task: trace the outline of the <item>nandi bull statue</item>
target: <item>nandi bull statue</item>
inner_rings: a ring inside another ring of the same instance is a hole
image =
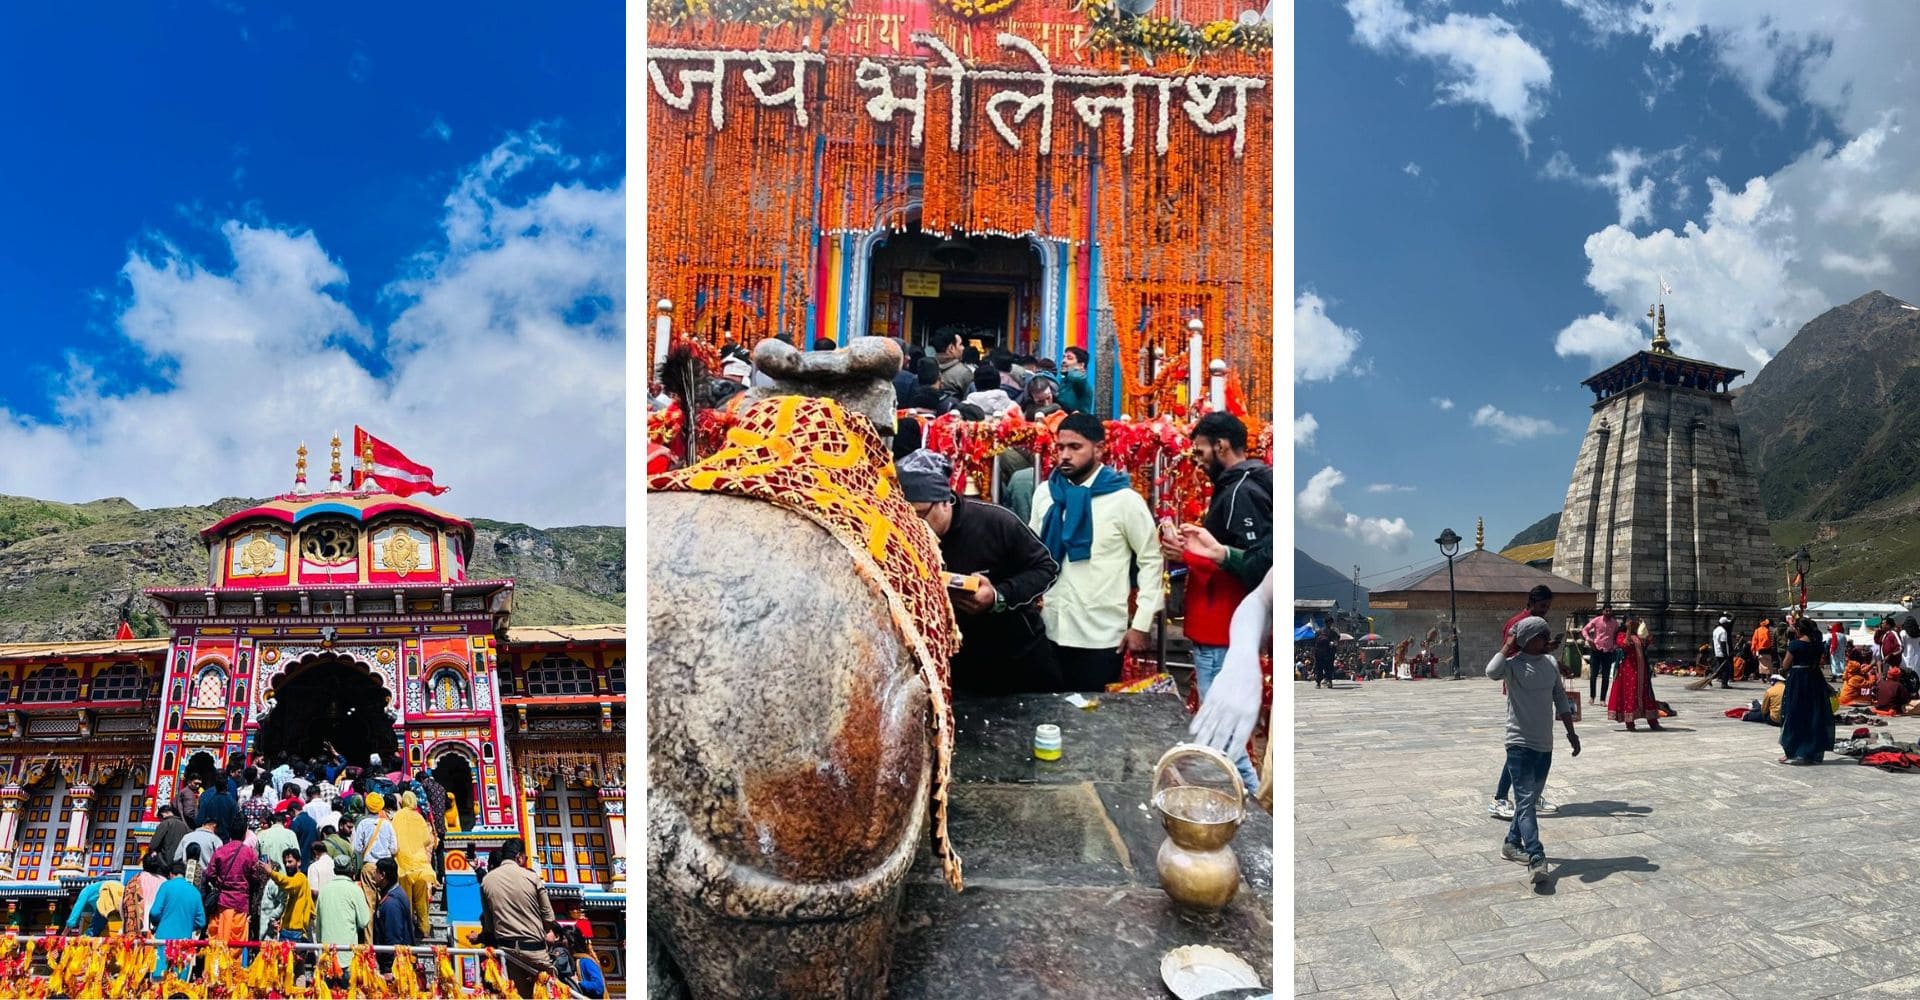
[[[945,782],[953,729],[946,701],[945,663],[959,639],[941,575],[937,540],[898,495],[886,442],[895,422],[891,375],[900,369],[899,347],[883,338],[862,338],[840,351],[804,354],[776,340],[759,343],[753,360],[776,386],[752,390],[725,447],[693,466],[653,478],[647,505],[649,800],[648,845],[649,965],[662,950],[676,970],[649,970],[649,996],[726,1000],[884,997],[903,880],[930,826],[949,883],[960,888],[959,862],[944,841]]]

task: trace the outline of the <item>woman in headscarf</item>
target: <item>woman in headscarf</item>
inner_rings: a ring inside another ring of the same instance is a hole
[[[1831,700],[1832,692],[1819,670],[1825,649],[1817,628],[1809,619],[1801,619],[1788,641],[1786,680],[1781,702],[1781,725],[1780,744],[1784,752],[1779,762],[1785,764],[1809,764],[1821,762],[1825,753],[1834,749],[1834,720]]]
[[[1645,627],[1637,616],[1628,615],[1625,619],[1617,642],[1622,658],[1607,698],[1608,719],[1624,723],[1628,732],[1636,732],[1636,721],[1645,720],[1650,731],[1660,731],[1659,710],[1652,687],[1651,672],[1646,657]]]

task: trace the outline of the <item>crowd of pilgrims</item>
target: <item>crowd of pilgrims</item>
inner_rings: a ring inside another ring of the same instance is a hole
[[[243,764],[238,758],[212,777],[190,777],[171,801],[157,808],[158,825],[142,853],[139,872],[123,881],[96,880],[83,889],[61,930],[88,936],[117,933],[148,937],[160,944],[156,980],[170,971],[163,943],[184,940],[331,944],[346,949],[359,945],[418,947],[431,936],[430,898],[444,873],[446,831],[459,828],[458,805],[426,769],[409,776],[385,767],[377,753],[361,768],[330,749],[321,759],[297,759],[283,753],[265,764]],[[519,840],[507,840],[492,853],[481,881],[483,939],[515,956],[505,970],[524,994],[542,971],[554,975],[585,996],[605,996],[605,978],[592,950],[590,925],[576,912],[558,920]],[[381,956],[382,969],[390,971],[393,955]]]

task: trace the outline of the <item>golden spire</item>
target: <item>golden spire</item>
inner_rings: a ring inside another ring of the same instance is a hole
[[[307,489],[307,458],[308,450],[303,441],[297,449],[295,488],[295,493],[305,493]]]
[[[1477,518],[1476,529],[1475,546],[1476,550],[1483,550],[1485,537],[1484,532],[1484,517]]]
[[[341,486],[342,470],[340,459],[341,451],[341,439],[336,430],[331,439],[331,452],[330,487],[336,490]]]
[[[1666,321],[1664,303],[1657,305],[1657,314],[1656,331],[1650,348],[1652,353],[1669,355],[1673,353],[1666,334]],[[1653,318],[1656,314],[1655,307],[1649,307],[1649,318]]]
[[[374,460],[374,450],[372,441],[370,437],[362,443],[361,464],[362,490],[366,492],[373,492],[375,487],[373,478]]]

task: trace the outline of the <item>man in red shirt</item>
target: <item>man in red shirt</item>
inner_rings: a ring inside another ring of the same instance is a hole
[[[1212,500],[1202,525],[1185,525],[1175,531],[1169,523],[1162,523],[1161,549],[1167,563],[1187,566],[1183,631],[1191,646],[1195,669],[1194,681],[1203,700],[1225,661],[1232,615],[1241,602],[1263,580],[1272,562],[1272,471],[1263,461],[1247,458],[1248,435],[1244,423],[1229,413],[1216,412],[1205,415],[1193,428],[1193,449],[1213,481]],[[1249,789],[1259,784],[1244,749],[1234,759]]]
[[[1516,625],[1530,616],[1545,619],[1551,607],[1553,595],[1550,588],[1539,584],[1529,592],[1525,607],[1507,620],[1503,628],[1502,639],[1503,646],[1511,638]],[[1511,821],[1514,814],[1514,806],[1510,796],[1512,780],[1510,772],[1504,762],[1494,798],[1487,808],[1489,815],[1499,819]],[[1541,797],[1536,805],[1537,812],[1544,814],[1558,813],[1558,805]],[[1562,644],[1561,638],[1555,636],[1545,651],[1550,654],[1556,652]]]

